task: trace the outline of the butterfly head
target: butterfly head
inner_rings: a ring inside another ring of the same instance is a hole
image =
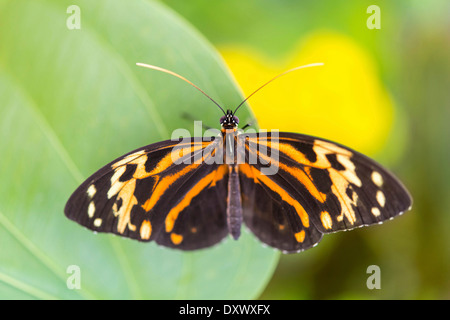
[[[233,114],[234,113],[230,110],[227,110],[227,112],[225,115],[220,118],[220,123],[223,128],[228,129],[235,128],[238,126],[239,122],[239,118]]]

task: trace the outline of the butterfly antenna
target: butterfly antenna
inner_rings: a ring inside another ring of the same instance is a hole
[[[145,67],[151,69],[163,72],[174,76],[188,83],[198,90],[208,98],[215,104],[219,107],[224,114],[225,115],[226,113],[222,107],[214,100],[201,89],[190,81],[182,76],[176,73],[166,69],[152,65],[150,65],[142,63],[136,63],[137,66]]]
[[[291,72],[301,69],[311,67],[324,65],[324,63],[313,63],[305,65],[296,67],[288,70],[276,76],[261,86],[248,96],[240,103],[233,113],[234,116],[235,114],[240,107],[252,96],[261,89],[276,79]]]

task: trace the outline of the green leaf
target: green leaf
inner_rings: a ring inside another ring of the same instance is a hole
[[[161,140],[170,139],[172,131],[177,128],[193,129],[193,123],[182,119],[183,112],[188,112],[208,125],[217,127],[221,111],[187,83],[169,75],[135,66],[136,62],[156,65],[175,71],[194,82],[225,108],[237,106],[242,97],[219,55],[200,35],[171,11],[155,2],[139,0],[79,1],[81,28],[70,30],[66,25],[67,18],[75,18],[66,10],[74,2],[60,0],[10,1],[0,0],[0,200],[0,298],[77,299],[130,299],[137,298],[160,299],[243,299],[256,298],[270,278],[278,260],[278,252],[262,247],[248,231],[237,241],[229,239],[212,248],[193,252],[182,252],[105,234],[96,234],[65,218],[63,208],[69,196],[82,181],[106,163],[131,150]],[[73,276],[69,266],[80,267],[81,289],[69,289]],[[239,114],[243,123],[251,117],[249,111],[242,108]]]

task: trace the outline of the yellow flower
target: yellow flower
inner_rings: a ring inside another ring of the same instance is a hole
[[[364,153],[372,154],[379,150],[385,143],[393,122],[393,103],[378,76],[375,62],[365,50],[351,39],[345,36],[333,33],[321,32],[307,37],[283,62],[276,62],[248,48],[236,47],[227,47],[220,50],[246,96],[276,75],[290,68],[316,62],[323,62],[324,66],[308,68],[293,72],[276,80],[250,98],[250,103],[260,128],[302,133],[326,138],[346,145]]]

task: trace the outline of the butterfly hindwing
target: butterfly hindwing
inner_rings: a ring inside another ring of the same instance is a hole
[[[321,240],[322,235],[312,223],[306,210],[294,196],[298,194],[292,187],[288,181],[284,180],[282,176],[278,174],[272,175],[266,175],[262,174],[260,166],[244,164],[240,166],[240,176],[243,193],[242,194],[243,211],[245,224],[255,235],[258,239],[269,246],[274,247],[287,253],[303,251],[317,244]]]
[[[163,224],[165,230],[161,231],[156,239],[157,243],[165,246],[172,247],[184,250],[193,250],[208,247],[213,245],[225,238],[228,233],[226,217],[226,197],[228,177],[228,169],[226,165],[207,164],[203,164],[185,180],[180,183],[178,187],[173,189],[174,195],[170,203],[170,207],[167,211],[168,213]]]

